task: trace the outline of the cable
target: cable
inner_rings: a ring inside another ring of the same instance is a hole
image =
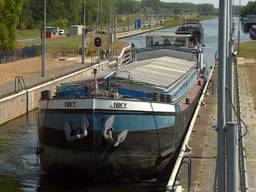
[[[228,93],[230,100],[233,110],[235,113],[238,119],[241,121],[245,128],[245,133],[241,136],[237,139],[239,140],[242,139],[248,132],[248,128],[244,121],[242,119],[238,114],[232,101],[231,92],[230,94],[230,90],[226,85],[225,88]]]

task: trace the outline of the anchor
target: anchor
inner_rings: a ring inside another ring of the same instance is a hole
[[[122,142],[124,142],[127,136],[128,132],[128,130],[125,130],[120,133],[117,138],[117,139],[116,141],[113,137],[113,130],[112,126],[113,128],[114,119],[114,115],[113,115],[109,117],[105,123],[105,129],[103,131],[103,135],[104,139],[114,147],[118,147]]]
[[[81,127],[79,127],[75,129],[72,126],[68,121],[65,122],[64,127],[64,133],[66,137],[67,140],[70,141],[74,141],[74,140],[83,138],[87,136],[88,135],[88,131],[87,130],[89,126],[89,122],[86,116],[84,116],[81,123]]]

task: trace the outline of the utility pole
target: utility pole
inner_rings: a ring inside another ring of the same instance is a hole
[[[111,54],[112,52],[112,27],[113,29],[112,24],[112,2],[113,1],[109,0],[109,46],[108,46],[111,53],[108,54]]]
[[[44,24],[42,32],[42,56],[41,60],[42,58],[41,65],[41,77],[44,77],[45,76],[46,60],[46,18],[47,20],[46,15],[46,11],[47,7],[46,0],[44,0]]]
[[[84,0],[84,2],[83,6],[84,4],[83,9],[83,24],[85,28],[86,26],[86,0]]]
[[[100,0],[100,27],[101,39],[103,42],[103,13],[101,12],[103,12],[102,8],[103,10],[103,4],[102,0]],[[101,51],[102,49],[102,44],[101,46]]]
[[[83,13],[83,24],[82,39],[82,64],[85,64],[86,50],[86,0],[84,0]]]
[[[114,41],[118,40],[117,39],[117,20],[118,22],[117,15],[117,8],[115,9],[115,13],[114,26]]]
[[[227,192],[238,192],[239,188],[239,168],[238,157],[239,159],[238,152],[238,140],[237,127],[237,123],[235,122],[227,122]]]
[[[128,25],[127,30],[130,31],[130,12],[128,15]]]
[[[130,0],[128,4],[129,8],[128,6],[129,11],[127,12],[129,12],[128,15],[128,31],[130,31],[130,21],[131,7],[131,2]]]
[[[226,32],[227,24],[226,19],[227,1],[229,0],[219,0],[219,24],[218,51],[218,103],[217,126],[217,141],[218,145],[217,150],[218,154],[217,157],[217,163],[218,185],[218,192],[225,192],[225,130],[224,132],[225,126],[225,110],[226,106],[225,95],[226,73],[226,61],[227,55]]]
[[[226,124],[226,137],[227,169],[227,192],[237,192],[238,190],[239,167],[238,162],[238,141],[237,126],[235,122],[234,124],[233,110],[232,106],[234,101],[234,87],[233,83],[234,81],[233,77],[234,71],[233,62],[234,64],[233,47],[233,38],[234,27],[233,23],[232,0],[228,0],[227,11],[227,16],[226,14],[227,20],[227,53],[226,88]]]
[[[98,30],[99,25],[98,27],[99,24],[99,1],[97,0],[97,9],[96,22],[96,33],[97,35],[99,31]]]
[[[230,19],[231,12],[230,8],[231,0],[227,0],[226,19],[226,45],[227,43],[226,50],[227,57],[226,66],[226,84],[225,82],[226,88],[227,90],[225,91],[226,99],[226,122],[231,122],[233,121],[232,106],[232,101],[234,99],[229,97],[232,95],[233,95],[233,89],[232,91],[233,83],[233,75],[232,77],[233,71],[232,62],[231,43],[231,33],[230,35],[231,27],[231,17]],[[229,93],[231,94],[228,94]]]
[[[151,19],[152,20],[151,16],[152,17],[150,13],[149,18],[150,22],[149,20],[149,25],[150,29],[149,32],[151,32],[151,27],[152,23]]]
[[[97,0],[97,9],[96,24],[96,34],[98,37],[99,29],[99,19],[100,21],[99,16],[100,12],[99,9],[100,5],[99,4],[99,0]],[[97,63],[100,56],[99,53],[99,49],[97,46],[96,53],[97,51],[96,55],[97,53],[96,57]]]
[[[241,9],[241,0],[239,0],[239,12],[238,27],[238,38],[237,49],[238,55],[240,52],[240,37],[241,23],[241,15],[240,17]]]

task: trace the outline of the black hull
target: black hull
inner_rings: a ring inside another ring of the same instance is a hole
[[[109,177],[113,177],[123,175],[133,178],[156,177],[163,171],[176,149],[176,146],[170,144],[170,138],[172,138],[174,133],[169,130],[175,130],[172,128],[165,128],[156,133],[160,135],[161,141],[157,139],[155,131],[151,131],[135,133],[131,133],[126,142],[117,148],[113,148],[112,146],[102,139],[101,133],[95,135],[96,147],[93,147],[93,138],[89,138],[71,143],[67,142],[61,133],[49,131],[49,129],[45,129],[45,134],[41,136],[40,143],[41,150],[40,155],[43,170],[50,172],[59,172],[62,170],[77,170],[77,172],[85,173],[85,175],[100,175],[103,173],[107,173]],[[63,160],[64,157],[67,161]],[[163,147],[159,147],[160,144]]]
[[[93,181],[100,180],[122,178],[136,179],[147,178],[155,178],[162,174],[168,165],[174,161],[174,155],[181,144],[200,97],[203,86],[186,110],[175,113],[175,125],[172,127],[167,127],[156,130],[149,130],[145,131],[131,132],[125,141],[116,148],[107,142],[102,137],[102,132],[92,131],[88,131],[88,137],[76,141],[68,142],[62,131],[52,129],[44,125],[45,114],[47,115],[46,111],[44,115],[40,114],[39,117],[40,158],[43,171],[54,173],[68,173],[75,172],[80,173],[89,178],[93,178]],[[113,135],[116,138],[120,132],[114,132]]]
[[[250,32],[250,28],[254,25],[256,25],[256,21],[251,21],[253,22],[246,22],[242,25],[242,29],[245,33],[249,33]]]
[[[250,37],[252,40],[256,40],[256,30],[252,30],[251,28],[250,33]]]

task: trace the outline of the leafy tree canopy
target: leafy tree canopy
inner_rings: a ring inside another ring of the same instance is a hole
[[[11,49],[15,48],[16,30],[19,20],[19,15],[21,11],[23,2],[23,0],[0,0],[0,51],[8,50]]]
[[[197,5],[190,3],[166,3],[159,0],[143,0],[139,1],[131,0],[111,0],[118,14],[147,14],[160,13],[179,14],[193,12],[208,12],[212,13],[217,12],[213,5],[209,4],[201,4]],[[62,23],[62,25],[77,24],[81,24],[83,15],[83,4],[84,0],[47,0],[47,22],[51,24],[58,23]],[[19,27],[22,28],[37,28],[42,26],[43,16],[44,0],[23,0],[24,4],[21,16]],[[100,0],[85,0],[87,9],[86,12],[87,23],[90,25],[94,25],[99,17]],[[108,22],[109,6],[109,0],[102,0],[103,4],[103,22],[106,23]]]
[[[256,1],[249,1],[247,5],[241,8],[241,15],[243,16],[255,14],[256,16]]]
[[[44,0],[0,0],[0,50],[7,50],[15,47],[15,43],[16,29],[23,29],[42,28],[43,24],[44,4]],[[83,24],[83,3],[86,2],[86,24],[95,26],[97,21],[99,24],[100,6],[101,0],[46,0],[47,4],[47,22],[49,26],[57,26],[65,28],[72,24]],[[170,3],[162,2],[159,0],[143,0],[139,1],[135,0],[111,0],[113,5],[113,10],[116,10],[119,15],[122,14],[126,15],[131,14],[188,14],[192,12],[205,13],[214,13],[218,11],[210,4],[201,4],[197,5],[190,3]],[[109,15],[109,0],[102,0],[103,5],[103,15],[102,20],[104,24],[108,23]],[[250,1],[248,7],[252,6]]]

